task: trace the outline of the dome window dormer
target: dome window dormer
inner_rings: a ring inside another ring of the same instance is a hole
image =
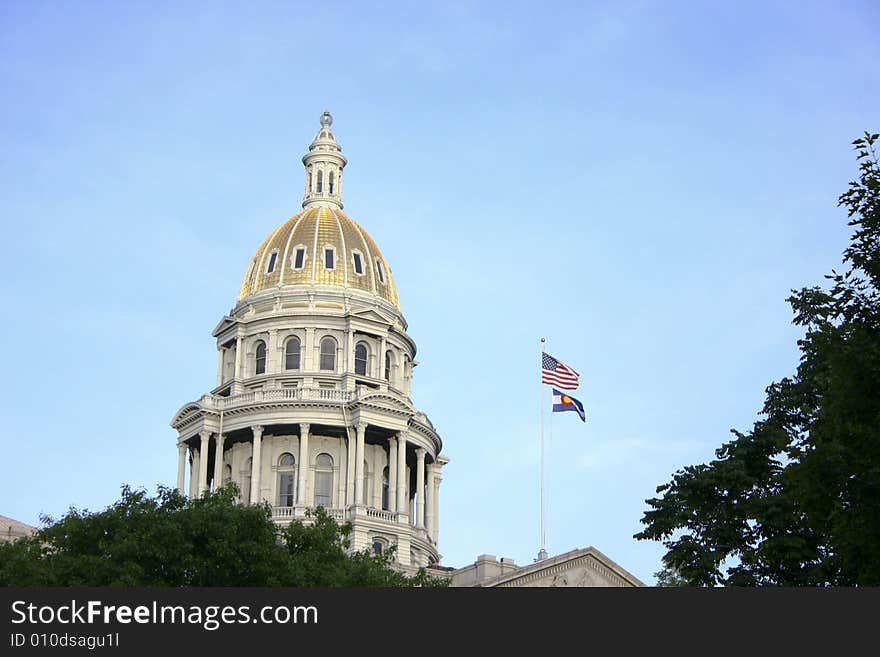
[[[269,260],[267,264],[266,273],[270,274],[274,272],[278,254],[277,250],[273,250],[270,254]]]
[[[324,261],[325,269],[330,270],[335,269],[335,248],[331,246],[326,246],[324,252]]]
[[[385,283],[385,278],[383,265],[381,260],[377,260],[376,263],[379,281],[384,285]]]
[[[293,258],[292,263],[292,268],[295,270],[300,270],[304,267],[306,259],[306,247],[301,245],[296,247]]]
[[[353,263],[353,267],[356,274],[360,276],[364,275],[363,261],[362,254],[357,251],[352,252]]]

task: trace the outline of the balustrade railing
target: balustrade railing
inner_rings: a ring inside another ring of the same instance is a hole
[[[272,509],[272,516],[273,520],[297,519],[308,519],[309,513],[314,511],[314,507],[298,506],[274,506]],[[330,508],[323,508],[328,516],[338,521],[344,521],[347,516],[346,509]]]
[[[267,388],[249,391],[226,397],[213,397],[214,404],[217,409],[227,409],[239,406],[267,402],[306,401],[327,401],[344,403],[355,400],[357,392],[332,389],[314,388]]]

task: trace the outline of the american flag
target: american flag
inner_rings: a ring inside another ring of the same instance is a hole
[[[575,371],[546,353],[542,352],[542,383],[547,384],[555,385],[562,389],[571,390],[578,389],[578,384],[579,374]]]

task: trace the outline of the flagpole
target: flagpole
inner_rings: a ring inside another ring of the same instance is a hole
[[[547,558],[547,553],[545,549],[545,492],[544,469],[544,412],[543,389],[543,375],[540,390],[541,425],[540,484],[540,548],[537,560],[542,560]],[[543,368],[543,354],[545,351],[545,344],[546,340],[542,336],[540,343],[542,358],[542,370]]]

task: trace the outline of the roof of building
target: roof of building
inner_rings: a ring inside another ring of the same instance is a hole
[[[260,291],[278,286],[301,285],[323,285],[354,289],[374,294],[400,308],[398,293],[390,266],[373,239],[359,224],[337,208],[312,206],[293,216],[267,236],[249,262],[240,291],[239,300]],[[326,249],[333,250],[332,263],[327,262]]]
[[[342,287],[372,294],[392,304],[399,311],[400,307],[397,289],[390,266],[373,239],[358,223],[342,212],[342,173],[347,162],[331,129],[333,118],[326,110],[320,118],[321,127],[303,157],[306,179],[303,210],[272,231],[263,241],[248,264],[239,295],[239,301],[253,294],[275,287],[306,285]]]

